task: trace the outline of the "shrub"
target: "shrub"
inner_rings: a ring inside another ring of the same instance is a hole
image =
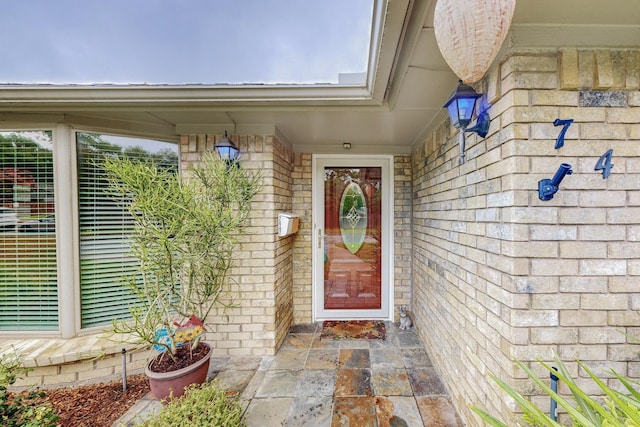
[[[24,393],[15,394],[8,392],[8,387],[16,382],[17,378],[28,371],[24,368],[19,358],[4,355],[0,357],[0,425],[8,427],[56,427],[55,422],[59,417],[51,406],[40,402],[41,398],[45,396],[43,391],[29,390]]]
[[[173,400],[161,409],[158,415],[143,422],[139,427],[181,427],[185,426],[196,427],[245,427],[245,423],[241,421],[243,409],[238,397],[229,393],[217,381],[213,380],[200,386],[196,385],[189,386],[182,397]]]
[[[187,342],[181,342],[176,326],[195,320],[206,323],[221,320],[208,317],[213,309],[235,305],[234,296],[241,289],[229,274],[237,257],[237,246],[250,212],[253,199],[260,190],[261,173],[230,166],[217,156],[209,153],[204,155],[200,166],[194,167],[181,176],[148,162],[135,161],[125,157],[105,157],[104,167],[108,174],[111,194],[125,206],[133,223],[133,230],[131,238],[131,255],[139,261],[137,273],[121,279],[138,301],[129,308],[133,319],[114,319],[113,330],[130,338],[130,343],[155,345],[158,350],[168,350],[173,359],[180,344],[187,344],[194,348],[198,346],[199,336]]]
[[[557,372],[549,364],[539,361],[542,366],[557,377],[571,390],[571,397],[564,397],[553,391],[550,386],[536,375],[526,366],[521,362],[516,362],[543,391],[557,402],[558,408],[562,408],[570,418],[573,426],[586,427],[640,427],[640,393],[636,390],[640,384],[622,376],[611,369],[610,373],[619,381],[626,393],[621,392],[610,387],[587,367],[582,363],[578,361],[579,365],[599,387],[602,391],[604,398],[596,399],[586,394],[575,382],[564,363],[556,356]],[[523,411],[523,420],[533,426],[563,426],[554,420],[544,411],[538,408],[509,385],[493,375],[489,376],[514,399]],[[505,427],[509,425],[479,408],[471,406],[471,409],[475,412],[491,426]]]

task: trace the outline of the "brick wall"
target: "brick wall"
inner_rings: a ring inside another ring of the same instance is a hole
[[[287,237],[276,237],[274,266],[275,270],[275,311],[276,349],[283,342],[293,321],[293,259],[295,234]],[[273,176],[273,193],[275,197],[274,204],[276,212],[292,212],[292,198],[293,190],[292,186],[293,156],[292,150],[287,148],[281,143],[274,139],[273,148]]]
[[[514,410],[514,404],[486,377],[490,371],[529,394],[540,407],[548,409],[549,397],[535,395],[533,384],[514,366],[513,358],[519,358],[548,379],[534,359],[550,361],[554,352],[567,362],[581,385],[588,384],[584,372],[577,371],[576,357],[603,374],[606,367],[636,378],[640,376],[640,350],[622,334],[640,335],[640,299],[637,290],[640,262],[640,136],[639,50],[520,49],[510,51],[490,72],[480,88],[490,101],[491,130],[486,138],[467,137],[467,162],[459,166],[458,133],[446,121],[413,152],[413,205],[414,313],[419,330],[459,410],[469,425],[480,424],[466,406],[473,403],[503,416]],[[562,162],[571,164],[575,174],[566,176],[553,200],[544,202],[538,199],[537,182],[552,177]],[[593,166],[608,149],[613,149],[611,176],[606,180]],[[552,124],[557,119],[575,119],[567,132],[564,148],[553,149],[560,128]]]
[[[206,340],[214,345],[213,355],[273,355],[286,335],[293,318],[292,269],[293,237],[279,238],[277,234],[277,213],[291,210],[292,181],[291,177],[293,153],[272,135],[231,135],[230,139],[236,144],[242,153],[241,168],[260,173],[262,177],[262,189],[254,200],[248,222],[240,239],[240,244],[231,275],[239,286],[240,294],[236,295],[236,307],[214,310],[207,320],[212,326]],[[213,145],[222,135],[189,135],[181,137],[181,168],[186,171],[199,161],[202,152],[213,150]]]
[[[411,306],[412,290],[412,245],[411,232],[413,195],[412,190],[412,181],[411,156],[394,156],[394,163],[394,274],[393,278],[394,284],[395,320],[399,320],[398,313],[400,305]]]
[[[29,361],[25,359],[25,365],[30,367],[25,377],[18,378],[13,387],[17,388],[28,387],[43,387],[76,386],[82,384],[105,382],[122,378],[122,356],[119,352],[92,359],[79,360],[74,362],[57,364],[53,362],[49,365],[40,366],[29,366]],[[145,349],[135,352],[126,353],[127,374],[133,374],[142,373],[148,361],[149,351]]]
[[[312,321],[312,215],[312,155],[307,153],[296,153],[294,159],[293,176],[293,212],[300,215],[300,229],[294,240],[293,273],[294,323],[307,323]]]

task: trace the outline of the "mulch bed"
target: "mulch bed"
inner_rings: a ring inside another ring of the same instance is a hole
[[[122,391],[122,380],[116,380],[106,383],[42,390],[47,394],[40,400],[51,404],[59,416],[57,425],[61,427],[109,427],[123,415],[132,406],[149,391],[148,380],[144,374],[127,376],[127,391]]]
[[[358,320],[352,321],[324,321],[322,331],[320,337],[321,340],[386,340],[386,329],[383,321]]]
[[[47,389],[43,389],[46,395],[36,403],[49,402],[58,415],[57,426],[62,427],[109,427],[122,416],[139,400],[150,391],[148,379],[144,374],[127,376],[127,391],[122,391],[122,383],[120,379],[105,383]],[[177,364],[166,354],[154,371],[169,372],[191,364],[205,357],[210,349],[204,346],[199,346],[191,352],[187,346],[178,348]]]

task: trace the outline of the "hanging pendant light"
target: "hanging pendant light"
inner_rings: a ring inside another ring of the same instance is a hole
[[[434,32],[439,49],[448,65],[457,76],[466,83],[473,83],[479,81],[484,75],[495,58],[505,39],[511,24],[517,0],[438,0],[434,11]]]

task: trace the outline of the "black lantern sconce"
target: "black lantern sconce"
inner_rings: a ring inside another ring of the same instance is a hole
[[[476,133],[483,138],[487,135],[490,124],[490,118],[486,110],[479,113],[477,118],[476,125],[470,128],[466,128],[470,123],[474,113],[477,100],[483,95],[477,93],[471,86],[464,84],[460,79],[458,86],[444,106],[448,109],[449,116],[454,127],[460,129],[460,163],[464,163],[465,151],[465,133],[470,132]]]
[[[227,131],[225,129],[224,137],[215,144],[214,147],[219,156],[227,163],[227,168],[234,166],[238,167],[239,163],[240,151],[235,145],[228,137]]]

